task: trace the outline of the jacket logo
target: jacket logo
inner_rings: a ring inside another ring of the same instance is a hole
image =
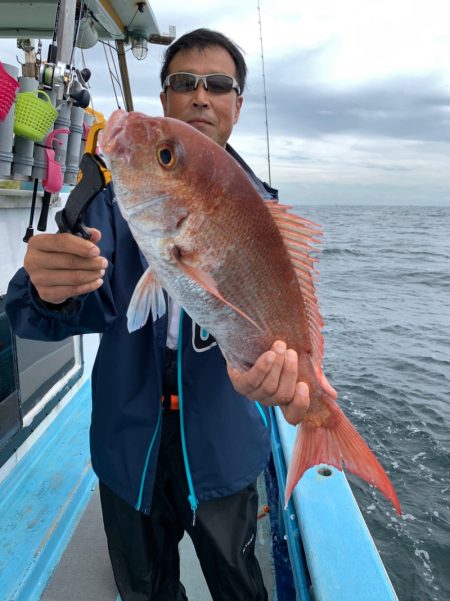
[[[196,352],[204,352],[217,345],[215,338],[197,324],[192,321],[192,346]]]

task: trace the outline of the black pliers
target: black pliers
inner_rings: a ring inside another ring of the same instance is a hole
[[[80,163],[81,177],[76,185],[69,195],[65,207],[55,215],[56,222],[61,233],[71,233],[82,237],[86,239],[90,239],[90,234],[83,221],[85,213],[88,207],[97,194],[111,182],[111,175],[107,167],[102,158],[95,153],[97,145],[97,139],[99,131],[104,127],[105,122],[100,122],[92,125],[86,142],[85,151]]]

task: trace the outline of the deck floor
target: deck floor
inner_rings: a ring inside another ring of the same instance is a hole
[[[99,496],[97,487],[61,559],[41,597],[41,601],[120,601],[111,570],[102,520]],[[193,601],[212,601],[193,546],[189,536],[185,536],[181,542],[180,552],[181,560],[181,579],[187,591],[188,598]],[[268,517],[262,519],[258,525],[257,552],[269,594],[269,601],[275,601],[272,559],[270,554],[271,546]],[[260,486],[260,505],[264,504],[264,492]]]

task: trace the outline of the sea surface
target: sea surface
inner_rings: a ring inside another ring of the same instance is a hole
[[[361,480],[346,473],[400,601],[450,601],[450,207],[348,206],[295,207],[296,213],[320,224],[323,230],[322,251],[318,254],[320,275],[318,293],[325,324],[325,373],[339,395],[338,402],[389,473],[402,505],[403,515],[399,516],[381,494]]]

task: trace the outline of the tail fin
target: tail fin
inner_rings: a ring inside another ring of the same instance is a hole
[[[401,514],[400,504],[392,483],[380,463],[340,408],[335,406],[337,413],[333,415],[332,425],[326,426],[314,426],[305,421],[298,427],[296,440],[288,472],[285,495],[286,505],[295,486],[306,470],[315,465],[325,463],[333,466],[341,470],[343,461],[348,470],[378,488],[392,503],[398,514]]]

